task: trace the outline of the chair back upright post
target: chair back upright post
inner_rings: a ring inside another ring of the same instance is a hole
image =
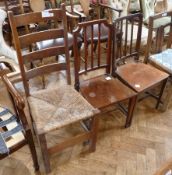
[[[105,19],[99,19],[101,20],[86,21],[88,22],[79,23],[77,29],[73,31],[74,37],[74,56],[76,60],[75,61],[75,87],[78,91],[79,89],[79,76],[98,69],[105,69],[107,74],[110,74],[111,68],[111,45],[112,39],[111,41],[112,35],[112,27],[110,24],[109,25]],[[103,62],[103,56],[102,52],[105,48],[102,48],[102,36],[103,32],[101,27],[104,25],[108,30],[108,39],[107,41],[105,37],[105,40],[107,44],[108,45],[104,44],[107,46],[105,56],[105,62]],[[78,36],[82,33],[83,33],[83,46],[80,50],[77,44],[77,40]],[[98,34],[94,32],[94,27],[98,28]],[[94,48],[96,44],[97,52],[96,52]],[[96,43],[95,42],[96,39]]]
[[[142,21],[143,17],[141,13],[136,13],[138,14],[134,14],[116,19],[113,25],[114,25],[113,40],[112,62],[113,70],[113,74],[114,74],[118,65],[125,64],[126,60],[130,58],[134,58],[136,60],[134,61],[139,61],[139,54],[141,42],[142,25]]]
[[[149,17],[149,29],[147,43],[145,55],[145,59],[144,60],[146,64],[148,61],[149,56],[153,53],[154,54],[162,52],[165,48],[170,48],[172,44],[172,11],[168,11],[170,12],[166,12],[162,13],[152,16]],[[171,19],[168,23],[160,25],[161,26],[155,26],[154,24],[156,21],[157,20],[165,18],[168,17]]]
[[[61,9],[57,9],[49,10],[45,16],[44,17],[44,13],[38,12],[31,13],[14,16],[12,12],[9,12],[8,16],[9,14],[10,23],[12,27],[12,31],[14,38],[15,50],[16,48],[19,63],[22,77],[26,94],[28,97],[29,95],[29,85],[28,81],[33,78],[37,76],[39,76],[53,72],[62,70],[66,70],[67,78],[67,83],[70,84],[71,82],[70,74],[69,55],[68,45],[67,32],[67,26],[66,22],[67,22],[65,10],[65,6],[64,3],[61,7]],[[19,35],[17,31],[17,27],[34,23],[44,22],[49,20],[58,21],[62,21],[62,27],[59,28],[49,29],[42,31],[37,31],[27,34],[20,36]],[[64,38],[64,45],[59,46],[55,46],[40,50],[32,51],[25,53],[22,52],[22,49],[29,46],[29,45],[34,44],[37,42],[47,40],[54,39],[56,38]],[[65,54],[66,58],[66,62],[60,63],[52,63],[45,65],[40,66],[29,70],[26,69],[26,64],[29,63],[33,62],[40,59],[54,56],[61,55],[61,54]]]

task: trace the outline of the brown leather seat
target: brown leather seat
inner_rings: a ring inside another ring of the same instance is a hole
[[[53,39],[41,41],[36,43],[36,46],[38,50],[46,49],[47,48],[56,46],[60,46],[64,45],[64,38],[56,38],[58,39]],[[68,33],[68,41],[69,49],[72,50],[73,46],[73,35],[70,33]],[[78,43],[81,43],[82,41],[82,39],[78,37]]]

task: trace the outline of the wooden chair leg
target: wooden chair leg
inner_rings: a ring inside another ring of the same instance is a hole
[[[38,136],[40,147],[42,156],[45,169],[46,174],[47,173],[50,173],[51,172],[50,163],[49,155],[47,145],[45,134],[42,134]]]
[[[94,116],[91,122],[91,132],[90,130],[91,134],[90,145],[89,151],[91,152],[93,152],[97,149],[96,148],[97,135],[98,131],[99,119],[99,115],[95,115],[97,116]]]
[[[165,112],[168,108],[170,101],[172,98],[172,83],[170,80],[169,85],[169,87],[167,89],[167,93],[166,91],[167,94],[164,99],[165,99],[163,103],[163,105],[161,109],[162,112]]]
[[[32,130],[27,130],[26,133],[26,138],[28,142],[29,147],[31,152],[34,165],[35,171],[38,171],[39,170],[39,166],[37,156],[35,147],[32,134],[31,131]]]
[[[161,101],[161,98],[162,96],[167,83],[168,79],[165,79],[162,84],[162,85],[158,99],[156,106],[156,108],[157,110]]]
[[[126,121],[125,125],[125,129],[126,128],[130,127],[132,121],[133,115],[137,100],[137,96],[135,96],[129,99],[128,112]]]

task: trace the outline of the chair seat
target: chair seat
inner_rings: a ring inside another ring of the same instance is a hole
[[[156,54],[150,56],[149,59],[150,61],[164,69],[165,71],[171,74],[172,74],[172,49],[168,49],[160,53]]]
[[[53,39],[42,41],[36,43],[36,48],[39,50],[45,49],[51,47],[56,46],[60,46],[64,45],[64,38],[60,38],[56,39]],[[68,43],[69,49],[72,49],[73,47],[73,35],[70,33],[68,33]],[[82,42],[82,39],[80,38],[78,38],[78,42]]]
[[[137,92],[141,92],[149,88],[157,83],[161,82],[161,81],[166,79],[169,75],[166,73],[162,71],[161,71],[154,67],[150,65],[142,63],[128,63],[117,68],[117,72],[116,70],[117,75],[133,89]]]
[[[102,109],[103,108],[116,103],[117,102],[125,100],[137,94],[132,90],[126,86],[117,79],[112,77],[109,75],[101,75],[82,82],[81,81],[80,87],[80,91],[81,93],[88,102],[96,108]]]
[[[45,89],[32,93],[28,98],[28,100],[35,126],[38,133],[39,134],[48,133],[46,132],[52,131],[81,120],[88,118],[92,116],[98,112],[98,110],[91,106],[73,87],[68,85],[64,85],[53,89]]]

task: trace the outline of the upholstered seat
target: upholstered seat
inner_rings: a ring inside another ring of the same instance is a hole
[[[168,49],[160,53],[152,55],[149,57],[149,60],[157,65],[161,67],[169,73],[171,73],[172,75],[172,49]]]
[[[35,92],[31,94],[32,95],[28,97],[28,100],[31,111],[32,116],[38,133],[41,134],[57,129],[72,123],[88,118],[92,116],[98,112],[98,110],[94,108],[75,90],[74,90],[72,86],[68,85],[63,85],[65,86],[60,86],[54,89],[46,89]]]
[[[60,46],[64,45],[64,38],[60,38],[56,39],[53,39],[42,41],[36,43],[36,46],[38,50],[46,49],[47,48],[56,46]],[[73,35],[70,33],[68,33],[68,43],[69,49],[72,49],[73,47]],[[82,40],[81,38],[78,38],[78,43],[83,41]]]

